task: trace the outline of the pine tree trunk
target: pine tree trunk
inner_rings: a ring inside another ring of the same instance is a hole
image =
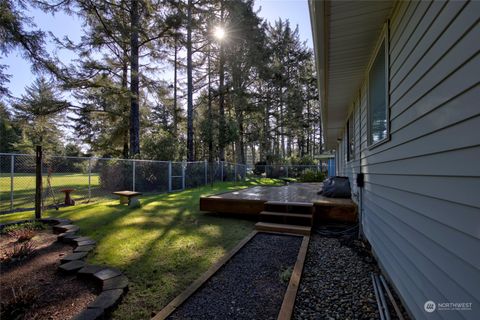
[[[224,71],[225,60],[223,46],[224,45],[220,44],[219,70],[219,144],[218,142],[219,148],[219,157],[220,161],[225,161],[225,139],[226,132],[225,109],[225,98],[224,85],[225,69]],[[223,23],[224,14],[223,1],[221,1],[221,23]]]
[[[178,39],[177,34],[175,34],[174,55],[174,82],[173,87],[174,85],[174,99],[173,104],[174,102],[173,109],[173,132],[175,137],[177,137],[178,129],[178,125],[177,94],[177,77],[178,65],[177,61],[178,57]]]
[[[193,7],[192,0],[188,0],[187,15],[187,161],[194,161],[194,155],[193,132],[193,87],[192,64],[192,5]]]
[[[237,107],[236,114],[236,118],[239,129],[239,134],[237,139],[236,152],[236,162],[239,163],[244,164],[245,162],[245,157],[244,136],[244,125],[243,112],[237,109],[240,109],[238,108]]]
[[[209,43],[208,52],[208,57],[207,55],[208,63],[208,138],[209,136],[208,145],[208,162],[211,163],[213,162],[213,132],[212,128],[213,124],[212,105],[211,79],[211,48]]]
[[[139,31],[138,33],[139,25],[139,17],[138,0],[131,0],[130,18],[131,20],[131,57],[130,55],[131,63],[131,81],[130,85],[131,97],[130,120],[130,153],[132,157],[140,153],[140,145],[139,136],[140,126],[139,103]]]
[[[252,143],[251,146],[252,162],[253,165],[255,165],[256,161],[256,156],[255,143]]]
[[[123,89],[126,93],[128,89],[128,56],[126,52],[124,52],[122,66],[122,91]],[[129,156],[129,131],[126,127],[123,131],[123,147],[122,154],[124,158],[128,158]],[[125,104],[124,108],[125,116],[128,112],[128,105],[125,100]]]
[[[309,155],[311,155],[310,150],[310,143],[311,131],[310,112],[310,103],[311,102],[307,101],[307,121],[306,144],[306,153]]]
[[[283,95],[282,88],[280,88],[280,93],[279,91],[280,97],[280,107],[279,105],[280,111],[280,117],[279,121],[280,129],[281,149],[281,154],[282,158],[285,158],[286,151],[285,149],[285,145],[284,126],[284,117],[283,98],[282,100]]]

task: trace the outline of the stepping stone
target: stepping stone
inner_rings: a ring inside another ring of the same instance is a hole
[[[52,224],[63,224],[65,225],[70,224],[73,222],[69,219],[59,218],[43,218],[38,220],[41,222]]]
[[[84,258],[88,255],[88,252],[79,252],[75,253],[72,253],[62,258],[61,261],[63,263],[70,261],[80,260]]]
[[[91,240],[86,240],[77,242],[77,246],[84,246],[91,245],[95,245],[96,243],[95,241],[90,239]]]
[[[66,232],[68,233],[64,233],[58,236],[58,240],[61,242],[66,243],[74,243],[75,239],[79,238],[80,236],[77,235],[73,232]]]
[[[93,276],[94,274],[107,268],[107,267],[95,265],[86,265],[86,266],[79,270],[78,273],[79,276]]]
[[[92,320],[103,319],[104,311],[102,308],[92,308],[90,309],[86,309],[84,310],[73,318],[73,320]]]
[[[119,276],[122,274],[119,270],[108,268],[94,274],[95,277],[103,281]]]
[[[54,218],[56,219],[52,219],[54,220],[59,224],[63,224],[65,225],[72,224],[72,221],[70,219],[58,218]]]
[[[53,232],[59,234],[59,233],[72,232],[76,232],[80,230],[80,229],[78,226],[70,224],[65,225],[61,224],[63,225],[57,225],[53,226]]]
[[[74,249],[73,252],[88,252],[92,251],[95,247],[94,245],[86,245],[82,246],[79,246]]]
[[[92,240],[91,238],[84,236],[80,236],[77,238],[75,238],[75,242],[78,242],[76,243],[83,241]]]
[[[119,289],[117,289],[113,290],[103,291],[88,307],[88,309],[97,308],[108,310],[112,308],[118,303],[120,299],[123,294],[123,290]]]
[[[76,261],[71,261],[63,264],[59,266],[59,268],[62,272],[63,271],[71,273],[75,272],[84,267],[86,264],[84,261],[80,260],[74,260]]]
[[[123,275],[121,275],[104,281],[102,289],[103,291],[116,289],[120,289],[124,290],[128,288],[129,281],[127,277]]]
[[[81,236],[76,235],[76,232],[64,232],[66,233],[62,233],[57,236],[57,237],[59,240],[69,236],[74,236],[79,237]]]

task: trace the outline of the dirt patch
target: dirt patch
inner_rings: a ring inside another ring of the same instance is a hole
[[[35,251],[25,259],[8,262],[4,260],[7,252],[17,244],[16,239],[5,235],[0,236],[0,249],[2,261],[0,265],[0,293],[2,306],[0,318],[4,319],[70,319],[84,309],[96,298],[96,292],[94,284],[79,280],[75,276],[62,274],[57,271],[61,257],[72,252],[71,246],[56,242],[56,235],[52,234],[51,230],[35,231],[35,236],[31,241]]]

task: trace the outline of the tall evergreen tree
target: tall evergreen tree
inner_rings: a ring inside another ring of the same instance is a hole
[[[52,82],[40,77],[30,86],[25,88],[26,92],[13,106],[15,114],[16,120],[22,124],[22,141],[14,145],[17,150],[33,153],[36,145],[42,145],[44,150],[57,154],[61,153],[62,147],[61,137],[62,133],[60,128],[64,120],[65,112],[70,105],[60,94]]]

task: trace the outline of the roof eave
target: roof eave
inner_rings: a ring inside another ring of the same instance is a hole
[[[321,121],[324,143],[327,147],[330,144],[328,140],[328,135],[325,130],[327,127],[328,112],[327,107],[327,94],[326,96],[327,88],[327,52],[328,52],[327,48],[328,42],[326,41],[327,37],[326,26],[327,26],[325,12],[325,1],[309,0],[309,9],[311,24],[313,39],[314,51],[317,73],[317,83],[319,91],[319,100],[321,108]]]

